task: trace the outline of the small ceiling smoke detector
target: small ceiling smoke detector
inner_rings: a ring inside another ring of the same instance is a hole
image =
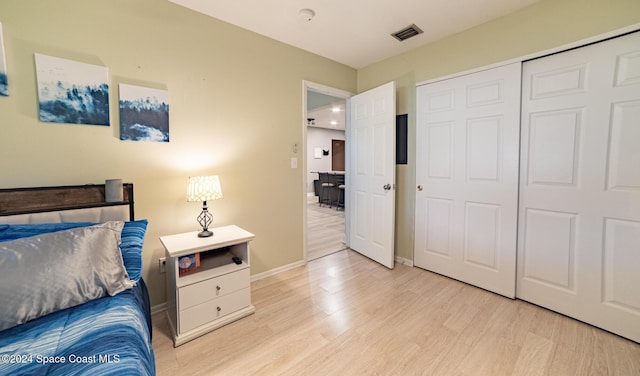
[[[299,12],[299,16],[301,20],[308,22],[312,20],[314,18],[315,14],[315,12],[311,9],[310,9],[304,8],[306,9],[301,9]]]
[[[395,33],[391,34],[393,37],[400,41],[403,41],[410,38],[420,34],[424,32],[414,24],[411,25]]]

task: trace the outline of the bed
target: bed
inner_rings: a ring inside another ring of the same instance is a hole
[[[133,220],[133,184],[124,184],[122,202],[104,203],[105,185],[92,185],[36,188],[0,189],[0,375],[155,375],[155,360],[151,343],[152,331],[148,291],[142,278],[142,247],[147,226],[147,220]]]

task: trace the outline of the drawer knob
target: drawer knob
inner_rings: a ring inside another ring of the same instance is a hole
[[[218,306],[217,309],[218,313],[219,312],[221,311],[221,307]]]
[[[219,291],[221,290],[221,287],[220,286],[216,286],[216,290]]]

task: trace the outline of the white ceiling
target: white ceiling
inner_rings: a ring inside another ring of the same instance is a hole
[[[492,20],[533,4],[541,0],[312,0],[168,0],[175,3],[224,21],[358,69],[412,49]],[[424,33],[400,43],[390,35],[412,24],[418,26]],[[312,9],[316,14],[311,21],[307,21],[298,14],[304,8]]]
[[[307,126],[345,131],[345,115],[346,101],[342,99],[332,104],[309,110],[307,113]]]

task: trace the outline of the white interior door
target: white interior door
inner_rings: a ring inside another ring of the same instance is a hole
[[[523,66],[522,139],[518,257],[518,297],[598,326],[636,341],[640,341],[640,32],[528,62]]]
[[[516,63],[417,87],[417,101],[416,212],[414,265],[514,298],[515,292],[519,133],[519,115],[521,64]]]
[[[347,188],[350,200],[346,203],[349,210],[350,232],[349,247],[389,268],[394,268],[395,194],[395,83],[392,82],[357,95],[350,98],[350,124],[348,128],[350,144],[349,161],[351,167],[347,176]]]

